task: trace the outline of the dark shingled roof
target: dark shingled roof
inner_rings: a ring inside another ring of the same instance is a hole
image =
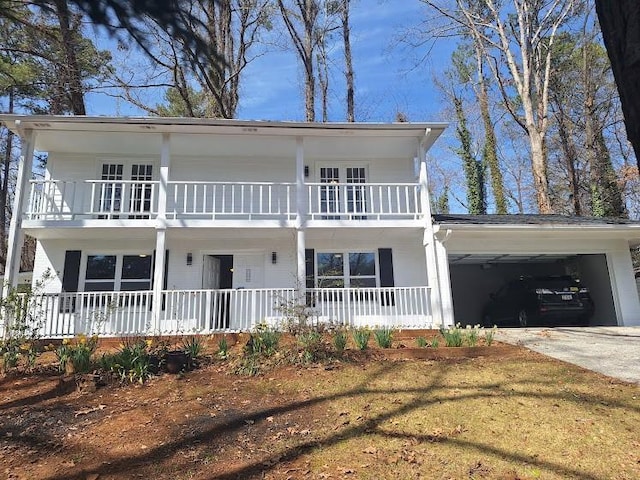
[[[543,225],[547,224],[562,225],[588,225],[592,226],[603,225],[640,225],[640,222],[622,218],[608,218],[586,217],[555,215],[544,215],[524,214],[502,215],[492,214],[494,215],[444,214],[433,214],[433,220],[435,224],[445,224],[506,225]]]

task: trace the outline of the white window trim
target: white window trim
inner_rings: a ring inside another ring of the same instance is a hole
[[[341,277],[332,277],[335,278],[342,278],[344,281],[344,288],[351,288],[350,283],[351,276],[349,268],[349,254],[373,254],[375,265],[375,276],[363,276],[360,278],[375,278],[375,288],[380,288],[380,271],[378,254],[376,250],[360,250],[362,251],[352,250],[345,251],[337,250],[318,250],[315,252],[314,265],[314,284],[315,288],[319,288],[319,278],[333,278],[331,277],[319,276],[319,265],[318,256],[324,254],[341,254],[343,257],[343,272]]]
[[[79,291],[85,292],[86,278],[88,257],[97,255],[108,256],[115,256],[116,260],[114,284],[114,292],[121,292],[123,256],[147,255],[152,257],[152,262],[150,282],[150,291],[153,286],[152,282],[153,272],[153,266],[155,262],[152,251],[136,250],[120,250],[116,251],[82,251],[79,275]],[[96,282],[101,281],[109,281],[106,279],[104,280],[96,280]],[[92,283],[90,279],[88,283]]]

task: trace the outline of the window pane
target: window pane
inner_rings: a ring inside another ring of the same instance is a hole
[[[318,281],[318,288],[344,288],[344,280],[341,278],[319,278]]]
[[[123,255],[122,279],[151,279],[151,255],[139,256],[141,255]]]
[[[350,286],[354,288],[363,287],[376,287],[376,279],[374,278],[363,278],[359,277],[355,278],[352,277],[350,280]]]
[[[141,290],[146,291],[151,290],[151,286],[150,281],[123,281],[121,284],[121,291],[132,291]]]
[[[114,282],[86,282],[84,290],[89,292],[94,291],[114,291],[115,286]]]
[[[93,255],[87,257],[86,279],[114,279],[115,277],[116,256],[110,255],[109,256],[103,255]]]
[[[350,277],[361,276],[375,276],[375,257],[373,253],[350,253],[349,256]]]
[[[343,255],[339,253],[319,253],[317,257],[318,272],[318,276],[326,276],[339,277],[343,276]]]

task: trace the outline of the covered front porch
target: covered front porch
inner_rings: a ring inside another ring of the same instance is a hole
[[[153,291],[50,293],[37,294],[29,298],[26,305],[39,337],[49,339],[70,337],[81,334],[108,337],[143,335],[166,335],[205,334],[251,331],[257,325],[263,323],[279,328],[286,328],[288,322],[294,322],[304,318],[315,325],[321,323],[347,327],[433,328],[433,321],[430,309],[430,288],[425,286],[411,287],[365,288],[319,288],[298,290],[285,288],[267,289],[237,289],[163,290],[159,302],[153,302]],[[154,312],[154,305],[159,305],[159,310]]]

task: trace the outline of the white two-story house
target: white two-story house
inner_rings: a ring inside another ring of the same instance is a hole
[[[16,283],[24,234],[37,239],[34,282],[51,272],[36,306],[43,336],[56,337],[85,333],[113,335],[246,331],[261,322],[278,323],[292,306],[304,304],[313,319],[352,325],[428,328],[475,321],[488,290],[499,284],[496,272],[512,271],[514,262],[554,265],[553,269],[581,268],[596,286],[606,285],[600,310],[604,323],[640,324],[640,312],[628,247],[639,242],[638,225],[631,222],[583,224],[542,221],[511,223],[491,217],[435,217],[431,216],[425,154],[447,126],[441,123],[333,124],[197,119],[25,116],[1,115],[0,121],[21,137],[22,151],[10,231],[5,291]],[[31,175],[34,151],[47,153],[46,167],[36,176]]]

